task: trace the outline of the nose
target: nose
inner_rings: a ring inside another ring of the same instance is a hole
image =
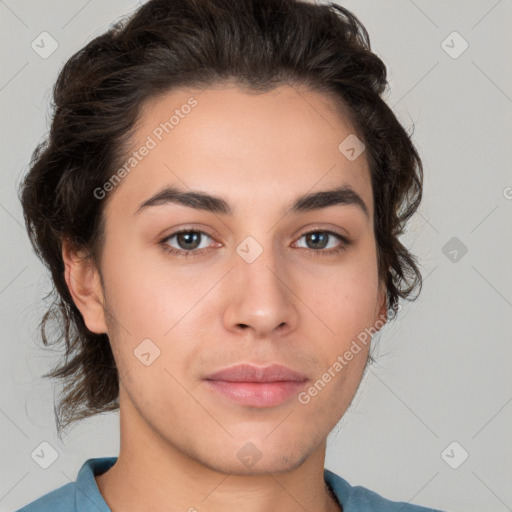
[[[284,262],[280,262],[272,255],[270,250],[264,250],[258,258],[250,263],[240,259],[230,273],[225,285],[229,291],[223,296],[228,298],[224,305],[223,319],[225,328],[232,332],[244,334],[250,330],[255,338],[274,338],[279,332],[281,336],[296,329],[299,317],[297,309],[297,298],[293,291],[293,283],[291,278],[284,268]]]

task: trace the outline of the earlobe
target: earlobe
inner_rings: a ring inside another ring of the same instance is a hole
[[[76,306],[81,313],[87,328],[92,332],[99,334],[106,333],[107,329],[105,318],[103,293],[100,279],[98,271],[93,263],[71,247],[71,245],[68,241],[64,241],[62,245],[62,254],[64,265],[64,276],[71,296]]]
[[[387,298],[387,294],[385,289],[383,289],[382,296],[382,303],[380,312],[381,318],[385,319],[387,322],[388,318],[388,309]]]
[[[375,320],[376,325],[379,325],[378,330],[388,321],[388,315],[387,292],[386,287],[382,281],[379,287],[379,304],[377,308],[378,310],[377,316]]]

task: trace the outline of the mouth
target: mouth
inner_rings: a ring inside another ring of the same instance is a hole
[[[204,381],[211,390],[230,400],[242,405],[260,408],[274,407],[285,402],[297,394],[309,379],[305,376],[284,366],[275,364],[265,367],[259,367],[247,364],[241,364],[224,369],[204,377]]]

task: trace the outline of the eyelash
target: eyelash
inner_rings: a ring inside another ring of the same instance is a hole
[[[212,238],[209,234],[201,230],[189,229],[182,229],[171,234],[159,241],[159,244],[166,253],[188,258],[198,256],[210,251],[211,248],[197,250],[197,249],[187,251],[174,249],[167,244],[167,242],[174,237],[182,233],[195,233],[205,235],[210,238]],[[326,230],[318,230],[318,229],[303,233],[299,239],[309,234],[323,233],[338,238],[342,242],[340,246],[334,249],[324,250],[326,249],[312,249],[306,248],[307,251],[313,253],[323,256],[331,256],[346,250],[351,243],[351,241],[345,237],[332,231]]]

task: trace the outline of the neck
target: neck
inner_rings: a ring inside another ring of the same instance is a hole
[[[276,473],[242,474],[221,472],[188,454],[183,452],[163,438],[139,418],[138,422],[131,416],[129,422],[123,422],[124,414],[121,406],[121,443],[118,461],[105,473],[95,477],[101,494],[112,511],[132,512],[143,510],[163,511],[172,510],[220,512],[238,512],[243,504],[243,512],[266,512],[271,509],[283,512],[295,512],[299,510],[314,510],[324,512],[338,512],[342,509],[324,481],[325,441],[302,463],[288,471]]]

